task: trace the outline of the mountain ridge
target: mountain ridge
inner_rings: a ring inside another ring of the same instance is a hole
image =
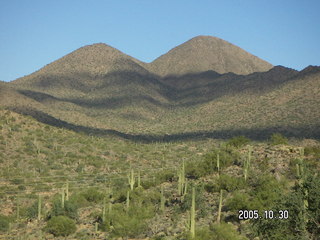
[[[41,69],[35,73],[7,84],[12,92],[11,96],[15,96],[16,106],[7,99],[14,99],[8,95],[4,105],[16,110],[20,109],[25,114],[33,114],[47,116],[39,119],[48,119],[52,117],[62,122],[88,128],[105,130],[110,129],[126,134],[136,135],[169,134],[182,134],[188,132],[215,132],[227,129],[236,134],[236,129],[274,129],[282,126],[286,128],[293,125],[291,129],[304,129],[307,125],[318,126],[320,113],[316,106],[320,97],[317,91],[319,87],[320,67],[310,66],[301,71],[279,66],[271,67],[269,63],[262,62],[262,66],[267,66],[267,71],[258,72],[251,72],[245,75],[232,72],[220,73],[211,69],[198,72],[196,67],[184,74],[162,74],[151,69],[154,62],[149,65],[129,56],[110,46],[99,43],[80,48]],[[210,42],[219,43],[221,48],[225,46],[232,49],[227,55],[234,50],[255,59],[255,57],[226,41],[217,38],[200,36],[193,39],[179,46],[186,53],[194,54],[186,50],[189,46],[194,50],[195,46],[200,46],[200,53],[205,50]],[[177,66],[183,73],[185,66]],[[210,59],[203,61],[205,68]],[[29,113],[23,110],[26,102],[26,109],[30,109]],[[174,59],[169,56],[169,64]],[[237,67],[246,66],[240,63]],[[211,48],[216,49],[214,43]],[[283,89],[285,96],[279,89]]]

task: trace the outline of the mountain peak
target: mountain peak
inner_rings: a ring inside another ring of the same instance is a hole
[[[33,87],[39,87],[43,89],[54,86],[58,88],[70,86],[88,86],[96,79],[106,76],[106,75],[121,72],[126,72],[147,73],[147,70],[140,65],[140,61],[130,56],[123,53],[115,48],[103,43],[97,43],[95,44],[87,45],[80,48],[47,65],[36,72],[32,74],[14,81],[14,84],[19,85],[30,85]]]
[[[249,74],[255,72],[261,72],[266,71],[272,68],[271,64],[265,61],[264,61],[240,48],[226,41],[216,37],[200,35],[191,39],[184,43],[172,49],[167,53],[161,56],[152,62],[150,69],[154,72],[162,76],[171,75],[182,75],[190,73],[197,73],[211,70],[220,73],[225,73],[232,72],[238,74]]]
[[[188,41],[186,42],[192,41],[196,42],[197,41],[221,41],[228,42],[220,38],[214,36],[206,35],[200,35],[192,38]]]

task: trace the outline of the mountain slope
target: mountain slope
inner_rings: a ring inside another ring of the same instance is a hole
[[[49,115],[42,118],[44,122],[50,116],[75,125],[87,127],[87,132],[102,133],[107,129],[112,129],[117,131],[130,139],[139,139],[159,141],[163,139],[171,140],[207,137],[214,138],[223,138],[241,134],[254,138],[266,138],[273,132],[281,132],[289,136],[302,137],[320,137],[318,130],[320,113],[319,109],[320,89],[320,70],[316,67],[307,68],[301,72],[278,66],[267,72],[255,73],[245,76],[240,76],[233,74],[202,73],[200,84],[185,88],[176,86],[167,103],[162,103],[148,98],[146,94],[139,98],[131,96],[124,98],[88,99],[76,100],[55,98],[53,102],[48,101],[51,97],[19,90],[20,92],[46,106],[46,111],[41,115]],[[191,84],[200,77],[189,79]]]
[[[249,74],[255,72],[261,72],[269,70],[272,66],[271,64],[256,57],[236,46],[219,38],[208,36],[198,36],[174,48],[167,53],[159,57],[150,64],[149,69],[153,72],[162,76],[173,75],[177,75],[179,76],[190,73],[197,73],[210,70],[218,72],[219,74],[230,72],[237,74]]]

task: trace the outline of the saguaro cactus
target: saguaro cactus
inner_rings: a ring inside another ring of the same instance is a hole
[[[218,151],[217,156],[217,170],[219,176],[220,173],[220,156]]]
[[[251,165],[251,161],[253,149],[254,148],[250,145],[249,144],[248,151],[248,164],[249,168]]]
[[[138,180],[137,185],[138,183],[138,188],[142,187],[141,186],[141,178],[140,169],[138,172]]]
[[[185,195],[187,190],[187,185],[185,175],[185,164],[184,159],[182,165],[182,166],[180,170],[178,170],[178,194],[181,196]]]
[[[134,189],[135,179],[134,175],[134,171],[135,170],[131,169],[130,174],[128,176],[128,180],[130,187],[131,191],[132,190]]]
[[[220,223],[221,216],[222,204],[223,191],[221,188],[220,193],[219,204],[218,208],[217,223]]]
[[[128,213],[129,210],[130,204],[130,191],[127,191],[126,205],[126,209]]]
[[[243,169],[245,181],[247,180],[248,174],[249,169],[251,164],[251,160],[252,146],[249,146],[248,152],[248,156],[244,161]]]
[[[39,193],[38,198],[38,221],[42,220],[41,219],[41,209],[42,205],[41,196]]]
[[[69,199],[69,182],[67,179],[65,189],[65,194],[67,195],[65,195],[67,202]]]
[[[16,215],[17,219],[18,221],[20,217],[20,200],[17,196],[17,217]]]
[[[190,213],[190,233],[192,238],[196,237],[195,236],[195,187],[193,187],[192,190],[192,201]]]
[[[104,197],[103,201],[102,216],[102,221],[105,222],[106,216],[106,200]]]
[[[299,163],[296,165],[297,169],[298,184],[299,186],[303,191],[303,205],[304,213],[303,213],[306,224],[308,222],[308,218],[306,212],[309,206],[309,204],[308,200],[309,196],[308,189],[304,186],[304,182],[306,178],[306,174],[303,166],[304,164],[304,148],[300,148],[299,151],[300,152]]]
[[[161,186],[161,191],[160,206],[160,211],[163,212],[164,212],[165,207],[165,203],[164,190],[163,186]]]
[[[65,204],[65,190],[63,187],[61,190],[61,207],[64,208]]]

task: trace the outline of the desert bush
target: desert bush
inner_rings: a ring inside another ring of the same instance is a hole
[[[111,219],[112,231],[112,236],[125,237],[129,237],[133,238],[138,236],[143,233],[148,229],[147,219],[148,219],[154,216],[154,208],[150,205],[147,204],[142,207],[137,205],[130,206],[129,211],[125,211],[122,206],[118,206],[114,207],[113,211],[111,216],[107,216],[107,218]],[[110,221],[104,224],[110,225]],[[105,227],[108,228],[108,226]]]
[[[207,227],[202,228],[196,229],[195,233],[195,237],[193,238],[190,233],[191,232],[185,232],[179,235],[174,239],[178,240],[179,238],[179,240],[183,239],[184,240],[214,240],[216,239],[212,231]]]
[[[9,230],[9,224],[10,222],[8,217],[6,216],[0,215],[0,232],[5,232]]]
[[[65,201],[64,208],[62,208],[61,201],[59,200],[54,200],[52,208],[48,215],[48,218],[51,218],[57,216],[66,216],[72,219],[77,219],[78,217],[78,206],[74,203],[70,201]]]
[[[220,191],[221,188],[222,189],[226,190],[229,192],[235,191],[236,190],[243,189],[245,186],[245,182],[243,177],[236,177],[224,174],[221,174],[218,180],[218,189],[215,190]]]
[[[13,178],[15,179],[11,179],[10,181],[12,184],[19,185],[24,183],[24,179],[18,178]]]
[[[160,172],[156,174],[156,180],[157,178],[159,183],[166,182],[172,182],[176,175],[176,173],[172,170],[164,170],[160,171]]]
[[[247,193],[236,191],[238,192],[234,192],[231,198],[228,198],[225,204],[225,206],[227,210],[232,212],[234,215],[238,215],[238,211],[246,209],[247,210],[251,210],[250,197]]]
[[[237,232],[235,228],[232,224],[222,223],[220,224],[215,224],[210,227],[210,228],[212,232],[212,236],[213,236],[212,240],[244,240],[248,239],[246,237],[241,235]]]
[[[270,141],[271,145],[277,145],[284,144],[288,144],[288,139],[286,137],[279,133],[273,133],[270,138]]]
[[[250,143],[251,140],[248,138],[244,136],[239,136],[231,138],[228,142],[227,140],[227,145],[230,146],[237,148],[239,148],[246,145]]]
[[[262,174],[264,175],[258,175],[251,179],[250,185],[252,186],[252,191],[250,191],[250,195],[252,196],[251,205],[253,209],[262,210],[260,211],[267,209],[272,209],[273,204],[280,198],[281,198],[283,191],[284,193],[284,188],[283,183],[278,181],[272,176],[267,174]]]
[[[82,192],[83,197],[89,202],[97,203],[102,201],[104,197],[104,195],[100,192],[94,188],[90,188],[86,190],[87,191]]]
[[[74,233],[76,230],[76,226],[75,222],[71,219],[65,216],[54,216],[56,217],[52,217],[47,223],[45,230],[55,236],[67,236]]]
[[[313,155],[314,157],[318,157],[319,159],[320,155],[320,147],[318,146],[308,146],[304,148],[304,154],[307,156]]]

